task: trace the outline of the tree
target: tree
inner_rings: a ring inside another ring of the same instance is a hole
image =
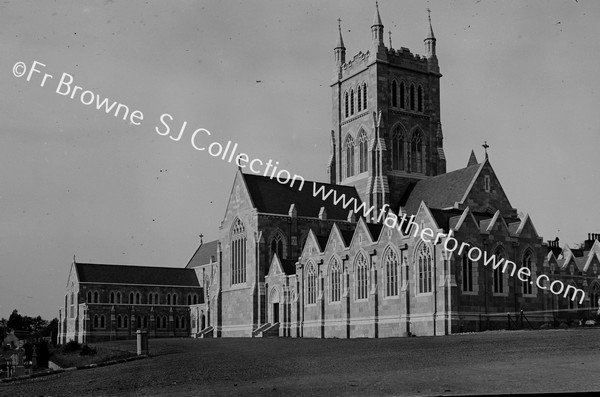
[[[23,318],[18,312],[15,308],[9,317],[7,324],[7,328],[14,330],[22,330],[23,326]]]

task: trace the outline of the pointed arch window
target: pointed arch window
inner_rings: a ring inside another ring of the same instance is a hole
[[[115,303],[115,294],[116,293],[112,292],[110,294],[110,303],[113,304]]]
[[[360,84],[357,87],[357,111],[360,112],[362,111],[362,88]]]
[[[141,304],[141,296],[139,292],[137,292],[136,295],[136,304]]]
[[[126,314],[123,319],[123,327],[126,328],[128,327],[128,317]]]
[[[497,266],[493,271],[493,293],[504,293],[504,288],[503,277],[502,266]],[[495,254],[496,259],[496,263],[499,263],[502,259],[504,255],[502,251],[498,250]]]
[[[355,94],[353,88],[350,92],[350,115],[354,115],[354,110],[355,110],[354,106],[355,102]]]
[[[359,134],[359,173],[367,171],[368,157],[368,140],[367,135],[363,129]]]
[[[527,251],[524,256],[523,259],[523,267],[529,269],[529,274],[532,274],[532,255],[530,251]],[[524,295],[528,295],[532,294],[533,290],[533,286],[530,282],[531,276],[528,275],[526,281],[522,281],[523,293]]]
[[[331,296],[330,298],[331,302],[341,302],[341,285],[342,275],[340,266],[338,261],[334,258],[331,262],[330,267],[330,290]]]
[[[116,299],[117,297],[117,302],[115,303],[120,304],[121,302],[121,293],[119,292],[117,292]]]
[[[105,328],[105,317],[103,314],[100,318],[100,328]]]
[[[395,80],[393,81],[392,82],[391,98],[392,100],[392,107],[397,107],[398,103],[397,98],[397,84]]]
[[[368,299],[368,270],[367,261],[363,253],[359,253],[355,262],[355,270],[356,292],[356,300],[364,299]]]
[[[345,92],[344,96],[345,104],[345,116],[346,118],[349,117],[349,96],[348,92]]]
[[[384,256],[384,260],[383,261],[385,269],[385,274],[386,286],[385,288],[386,296],[398,296],[399,288],[399,280],[398,276],[399,272],[399,263],[398,256],[394,250],[389,249]]]
[[[363,83],[363,110],[366,110],[368,106],[367,97],[367,84],[365,83]]]
[[[317,274],[314,263],[310,262],[307,268],[307,276],[306,280],[307,284],[306,292],[307,296],[307,304],[316,304],[317,288]]]
[[[417,92],[417,108],[418,112],[423,112],[423,90],[421,86],[419,86]]]
[[[99,318],[96,314],[94,317],[93,324],[94,329],[99,327]]]
[[[98,303],[99,301],[99,294],[96,290],[94,293],[94,303]]]
[[[414,111],[415,109],[415,88],[414,84],[411,84],[410,89],[410,96],[409,100],[410,104],[410,110]]]
[[[432,256],[431,251],[426,244],[422,244],[418,252],[417,257],[418,273],[419,283],[419,293],[427,293],[432,292]]]
[[[416,130],[413,134],[411,141],[411,172],[424,173],[423,160],[423,135],[420,130]]]
[[[92,293],[93,292],[89,291],[87,293],[87,302],[89,303],[93,303],[92,297]]]
[[[117,318],[117,328],[122,328],[122,318],[120,314]]]
[[[272,237],[270,246],[271,250],[271,258],[273,258],[275,253],[277,253],[277,256],[281,259],[285,259],[284,247],[284,243],[285,239],[281,231],[277,231],[278,232]]]
[[[397,127],[394,131],[392,135],[391,149],[392,163],[392,169],[397,170],[404,171],[405,169],[404,161],[405,151],[405,136],[403,131],[401,127]]]
[[[405,86],[404,82],[401,82],[399,87],[400,87],[399,91],[400,99],[400,108],[404,109],[405,107]]]
[[[468,257],[466,253],[462,256],[462,290],[466,292],[473,292],[473,265],[472,260]]]
[[[349,133],[344,144],[346,169],[345,168],[346,174],[346,178],[354,175],[354,141],[351,135]]]
[[[232,265],[231,268],[231,284],[240,284],[246,282],[246,233],[245,228],[242,222],[239,218],[236,218],[231,233],[231,257],[230,261]]]

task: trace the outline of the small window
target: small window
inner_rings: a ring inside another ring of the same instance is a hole
[[[490,192],[490,177],[489,175],[485,175],[484,178],[484,188],[485,192]]]

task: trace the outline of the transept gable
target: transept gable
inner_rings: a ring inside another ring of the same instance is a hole
[[[596,265],[596,268],[599,264],[600,266],[600,254],[599,252],[590,250],[588,254],[584,264],[583,271],[586,272],[594,266],[592,265]],[[596,243],[598,242],[597,240]]]
[[[268,276],[275,276],[284,273],[280,260],[277,254],[278,253],[274,253],[269,269]]]
[[[361,248],[373,244],[374,242],[369,229],[366,224],[363,217],[361,217],[358,222],[354,231],[352,238],[350,242],[349,247],[356,247]]]
[[[320,238],[315,234],[313,229],[310,229],[303,248],[301,256],[303,258],[307,258],[313,255],[317,254],[321,254],[324,252],[321,246]],[[323,243],[324,247],[326,244],[326,239]]]
[[[509,235],[509,228],[507,224],[499,209],[494,214],[494,215],[491,219],[480,221],[480,227],[481,233],[489,234],[492,233],[496,233],[500,234]]]
[[[332,253],[347,249],[350,246],[349,241],[346,241],[342,232],[336,223],[334,224],[330,231],[326,246],[324,248],[324,253]],[[345,231],[348,233],[353,233],[350,231]]]
[[[241,209],[254,209],[256,208],[249,193],[248,188],[243,177],[242,171],[238,170],[234,179],[228,200],[224,217],[220,224],[223,226],[227,219],[234,219]]]
[[[460,216],[450,218],[450,223],[449,228],[458,231],[466,231],[467,229],[471,229],[479,231],[479,225],[473,214],[467,205],[463,212]]]
[[[514,222],[509,225],[509,228],[511,235],[519,237],[525,237],[529,236],[531,238],[536,238],[536,239],[540,237],[535,228],[529,214],[526,214],[524,218],[519,222]]]

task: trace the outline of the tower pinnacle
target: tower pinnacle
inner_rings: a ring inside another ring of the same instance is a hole
[[[375,48],[384,47],[383,37],[384,33],[384,29],[379,12],[378,6],[378,2],[376,0],[376,8],[374,16],[373,23],[371,27],[372,33],[372,41]]]
[[[427,35],[424,41],[425,43],[426,53],[428,58],[435,58],[436,56],[436,39],[433,32],[431,20],[431,10],[427,7],[428,17],[429,27]]]

